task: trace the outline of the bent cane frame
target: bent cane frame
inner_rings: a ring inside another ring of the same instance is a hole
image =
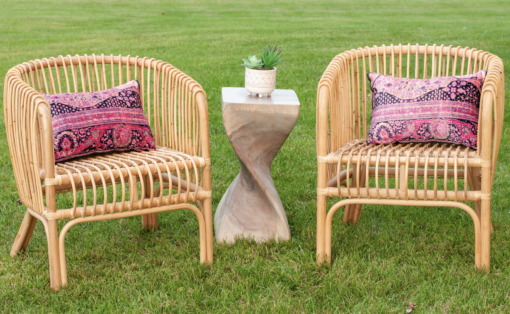
[[[144,209],[136,211],[130,211],[119,213],[104,215],[100,215],[74,219],[68,222],[62,229],[59,236],[59,250],[61,270],[61,274],[62,286],[68,286],[65,252],[65,238],[70,228],[77,224],[86,222],[110,220],[138,216],[182,209],[190,209],[196,216],[199,224],[200,244],[200,262],[202,263],[206,262],[206,242],[205,223],[202,214],[198,208],[190,204],[181,204],[177,205],[174,205],[148,209]]]
[[[345,199],[332,206],[328,213],[326,218],[325,235],[325,252],[328,263],[331,263],[331,247],[332,219],[337,210],[343,206],[350,205],[369,204],[373,205],[414,206],[439,207],[452,207],[461,209],[468,213],[473,220],[475,232],[475,266],[479,269],[481,266],[481,244],[480,223],[480,219],[474,210],[466,204],[458,202],[440,201],[435,202],[395,200],[357,199]]]

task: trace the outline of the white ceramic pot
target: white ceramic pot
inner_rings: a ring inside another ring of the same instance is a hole
[[[268,98],[275,89],[276,77],[276,67],[271,70],[257,70],[246,68],[245,75],[245,88],[249,94],[256,93],[260,98],[264,94],[268,94]]]

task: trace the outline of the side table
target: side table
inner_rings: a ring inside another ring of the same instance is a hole
[[[299,116],[300,104],[296,93],[292,90],[275,90],[270,97],[254,97],[247,95],[245,88],[233,88],[223,87],[222,92],[222,112],[224,126],[228,137],[240,162],[240,172],[222,198],[215,215],[215,233],[217,241],[231,243],[235,242],[236,237],[252,238],[259,243],[270,239],[281,240],[290,240],[290,232],[285,212],[282,203],[274,185],[271,175],[271,163],[282,146],[295,125]]]

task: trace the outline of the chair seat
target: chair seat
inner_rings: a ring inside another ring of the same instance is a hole
[[[474,172],[469,170],[481,167],[481,158],[476,150],[463,146],[443,143],[375,144],[367,144],[365,139],[349,142],[336,151],[331,153],[324,157],[318,157],[318,162],[325,162],[329,165],[327,189],[321,193],[331,196],[392,199],[457,200],[480,200],[481,191],[468,191],[468,180],[473,190],[472,182]],[[376,180],[364,180],[367,175]],[[467,179],[459,185],[459,179],[464,179],[466,175]],[[442,188],[438,190],[438,178]],[[409,183],[409,178],[414,178],[414,182]],[[388,180],[396,177],[400,180]],[[417,178],[423,178],[420,183]]]
[[[77,216],[111,213],[126,210],[139,209],[202,200],[211,196],[211,191],[205,191],[199,185],[200,169],[206,166],[207,160],[201,157],[192,156],[164,147],[157,147],[156,151],[135,151],[101,154],[56,163],[55,168],[56,174],[54,179],[46,179],[43,188],[44,193],[46,185],[55,185],[57,193],[72,192],[75,200],[73,208],[66,210],[59,210],[64,218],[73,218]],[[84,204],[81,208],[76,206],[76,194],[83,192],[84,198]],[[86,189],[93,189],[93,200],[86,204]],[[103,195],[102,204],[96,204],[97,195]],[[41,179],[45,179],[45,173],[41,170]],[[107,186],[113,186],[113,190],[108,190]],[[97,189],[102,187],[102,191]]]

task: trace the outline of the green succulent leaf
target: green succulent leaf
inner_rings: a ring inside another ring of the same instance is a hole
[[[278,65],[283,59],[281,59],[282,52],[280,47],[279,49],[276,44],[273,48],[269,44],[264,50],[262,56],[263,68],[268,70],[272,69]]]
[[[254,54],[253,56],[249,56],[247,59],[243,59],[244,64],[243,62],[242,66],[252,69],[258,69],[262,67],[263,65],[262,60],[257,58]]]

